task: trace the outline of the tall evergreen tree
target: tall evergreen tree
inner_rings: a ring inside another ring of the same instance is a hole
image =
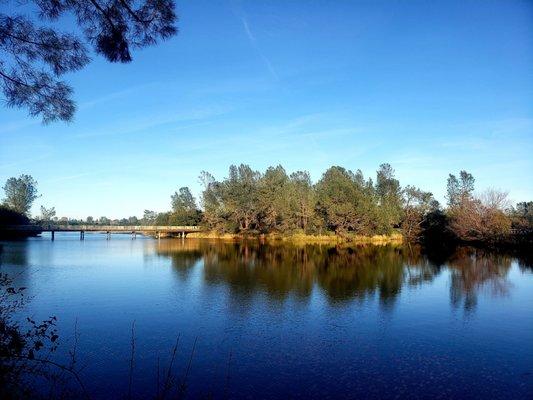
[[[172,211],[169,222],[174,225],[195,225],[199,223],[199,210],[197,209],[196,202],[188,187],[181,187],[178,192],[175,192],[171,197]]]
[[[316,205],[316,195],[310,177],[309,172],[305,171],[298,171],[290,175],[289,190],[291,214],[292,221],[291,225],[296,228],[306,231],[308,229],[309,225],[315,222],[314,218]]]
[[[323,175],[322,178],[316,185],[318,204],[318,208],[324,219],[326,226],[337,233],[341,233],[351,231],[358,233],[367,233],[370,227],[371,217],[369,213],[372,203],[367,194],[363,185],[364,181],[359,170],[357,175],[350,171],[338,166],[330,167]]]
[[[259,230],[263,232],[282,231],[291,229],[290,222],[290,195],[289,178],[281,165],[274,167],[269,167],[260,180],[258,198],[258,216]]]
[[[399,181],[394,176],[394,169],[388,164],[381,164],[377,172],[376,189],[376,193],[378,197],[380,213],[379,214],[379,221],[380,225],[379,230],[383,233],[388,233],[394,227],[400,223],[402,215],[402,193]]]

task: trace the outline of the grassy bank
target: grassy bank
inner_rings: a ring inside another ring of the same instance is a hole
[[[333,233],[318,235],[302,234],[304,233],[284,234],[238,234],[220,233],[213,231],[206,232],[197,232],[188,234],[187,237],[192,238],[214,239],[227,240],[244,240],[249,239],[260,240],[268,242],[285,242],[301,244],[330,244],[345,243],[368,244],[377,244],[402,243],[403,237],[400,233],[395,233],[388,235],[380,235],[368,236],[349,234],[340,236]]]

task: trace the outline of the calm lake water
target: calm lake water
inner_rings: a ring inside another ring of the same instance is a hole
[[[327,399],[394,398],[451,398],[510,399],[533,398],[533,273],[529,262],[465,248],[453,254],[427,257],[414,248],[301,246],[222,243],[204,240],[155,239],[115,235],[107,242],[105,235],[87,234],[84,242],[76,234],[57,234],[54,243],[46,236],[15,242],[1,241],[0,270],[15,277],[18,286],[25,286],[32,299],[23,314],[41,318],[57,315],[61,344],[55,359],[64,359],[72,345],[77,320],[79,362],[85,366],[82,376],[94,398],[118,398],[127,393],[132,324],[135,320],[135,359],[133,389],[137,397],[149,397],[156,393],[158,359],[161,371],[167,369],[178,334],[179,344],[173,370],[181,380],[186,377],[188,399],[202,397],[248,399],[273,398]],[[189,372],[186,367],[195,348]]]

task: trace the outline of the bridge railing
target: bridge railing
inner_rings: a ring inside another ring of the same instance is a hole
[[[93,231],[116,232],[189,232],[200,231],[203,229],[199,226],[156,226],[142,225],[130,226],[108,225],[67,225],[45,224],[40,225],[7,225],[2,227],[3,230],[22,231],[36,232],[45,231]]]
[[[45,228],[43,225],[44,230],[64,230],[81,231],[79,230],[89,231],[93,230],[100,231],[123,231],[127,232],[136,231],[196,231],[202,229],[198,226],[160,226],[140,225],[130,226],[108,225],[51,225]]]

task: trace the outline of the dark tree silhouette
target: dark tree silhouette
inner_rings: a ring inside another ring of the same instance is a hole
[[[79,70],[90,62],[88,44],[109,61],[126,63],[132,60],[131,49],[142,48],[168,38],[177,33],[175,7],[174,0],[33,0],[37,17],[33,20],[25,15],[8,15],[0,13],[0,85],[8,107],[18,107],[27,108],[31,116],[41,116],[44,123],[60,120],[68,121],[72,119],[76,108],[72,97],[72,88],[59,78],[65,73]],[[74,15],[83,34],[77,35],[61,32],[53,28],[38,25],[56,21],[65,14]],[[17,0],[11,0],[11,9],[15,11]]]

